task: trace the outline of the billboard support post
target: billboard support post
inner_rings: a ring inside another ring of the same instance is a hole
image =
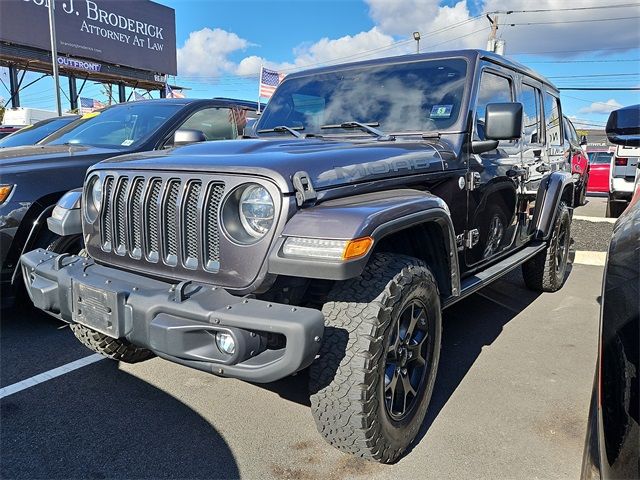
[[[74,111],[78,109],[78,95],[76,82],[76,78],[73,74],[68,76],[69,86],[69,92],[70,108]]]
[[[118,84],[118,89],[119,103],[125,103],[127,100],[125,88],[125,86],[122,82]]]
[[[19,94],[20,84],[18,81],[17,68],[13,65],[9,65],[8,69],[9,69],[10,90],[11,100],[11,107],[16,108],[20,107],[20,98]]]
[[[51,51],[51,60],[54,80],[56,97],[57,110],[58,116],[62,115],[61,99],[57,58],[57,48],[55,24],[54,12],[55,0],[49,0],[49,23],[50,29]]]

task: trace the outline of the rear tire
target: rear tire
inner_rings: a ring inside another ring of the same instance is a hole
[[[560,202],[558,207],[553,231],[545,249],[522,265],[522,270],[525,283],[529,289],[542,292],[555,292],[561,288],[565,280],[571,240],[571,215],[565,202]]]
[[[424,263],[413,258],[394,254],[382,253],[374,256],[360,277],[335,284],[323,308],[326,328],[319,356],[310,368],[310,383],[312,412],[319,431],[331,445],[347,453],[385,463],[397,460],[417,435],[423,422],[433,390],[440,350],[441,328],[441,313],[439,293],[434,276]]]
[[[152,352],[146,349],[138,347],[123,339],[115,339],[79,324],[71,324],[70,328],[79,341],[88,348],[108,358],[127,363],[137,363],[148,359],[154,356]]]

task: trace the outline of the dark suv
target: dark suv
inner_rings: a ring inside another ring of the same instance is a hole
[[[524,66],[487,52],[472,50],[405,56],[328,67],[289,75],[278,88],[254,129],[259,138],[185,146],[166,153],[135,154],[106,161],[91,168],[86,177],[80,209],[73,200],[48,223],[59,233],[83,232],[86,250],[79,255],[58,255],[39,249],[22,256],[24,276],[34,305],[66,321],[83,344],[113,359],[134,363],[154,355],[217,375],[255,382],[271,382],[309,367],[312,412],[320,432],[334,446],[352,454],[389,463],[400,457],[420,429],[433,391],[440,350],[442,310],[522,264],[526,284],[537,291],[557,291],[563,284],[567,270],[574,185],[563,143],[564,135],[559,93],[547,80]]]
[[[59,238],[46,229],[46,218],[50,216],[57,201],[70,189],[81,187],[87,168],[104,159],[126,153],[166,149],[183,142],[236,138],[242,131],[247,112],[255,112],[258,103],[229,99],[158,99],[118,104],[100,111],[85,114],[81,119],[66,126],[36,145],[0,149],[0,263],[1,267],[0,280],[4,307],[19,291],[19,258],[22,253],[37,247],[48,248],[61,253],[77,248],[79,237]]]

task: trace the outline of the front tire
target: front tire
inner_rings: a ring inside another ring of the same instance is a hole
[[[106,357],[111,359],[128,363],[137,363],[148,359],[154,356],[152,352],[146,349],[138,347],[123,339],[115,339],[79,324],[71,324],[70,328],[78,340],[89,349]]]
[[[525,283],[529,289],[542,292],[554,292],[559,290],[564,283],[567,269],[571,239],[571,215],[565,202],[560,202],[558,207],[553,231],[546,248],[522,265],[523,276]]]
[[[441,334],[441,309],[437,283],[429,268],[422,262],[407,256],[382,253],[374,256],[360,277],[335,284],[323,308],[326,328],[319,356],[310,368],[310,383],[312,412],[319,431],[331,445],[345,452],[389,464],[398,459],[417,435],[424,419],[433,390],[439,357]]]

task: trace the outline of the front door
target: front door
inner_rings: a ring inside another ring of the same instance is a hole
[[[497,149],[481,154],[471,154],[469,163],[468,188],[468,205],[467,230],[463,243],[465,263],[468,268],[476,268],[489,261],[513,244],[517,228],[516,217],[517,182],[514,175],[521,166],[520,146],[518,141],[500,141]],[[482,70],[476,104],[473,138],[477,140],[485,140],[484,129],[485,106],[492,103],[514,102],[514,78],[511,72],[491,66]]]

